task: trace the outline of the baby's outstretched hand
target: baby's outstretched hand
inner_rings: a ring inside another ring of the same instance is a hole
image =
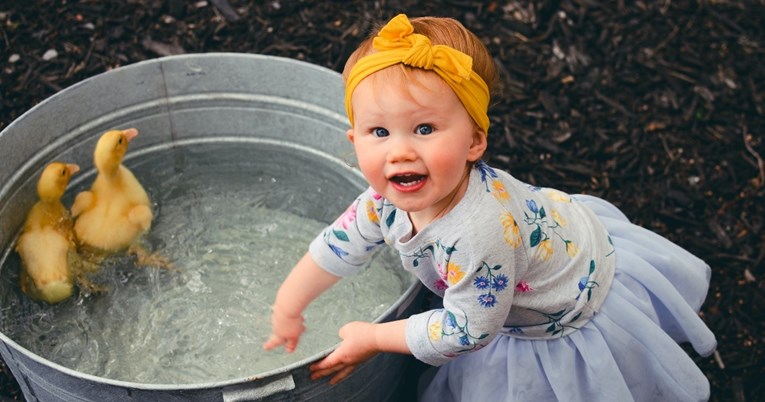
[[[357,365],[375,356],[379,351],[376,342],[374,327],[375,324],[363,322],[352,322],[343,326],[339,331],[339,335],[342,341],[338,348],[325,358],[309,367],[312,372],[311,379],[315,380],[327,376],[335,374],[329,383],[336,384],[345,378],[355,369]]]
[[[305,330],[304,319],[302,315],[291,315],[283,313],[275,306],[272,311],[272,333],[267,341],[263,345],[264,350],[270,350],[283,344],[286,351],[290,353],[296,349],[300,337]]]

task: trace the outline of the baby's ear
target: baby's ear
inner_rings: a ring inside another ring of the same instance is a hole
[[[485,152],[487,148],[488,143],[487,138],[487,134],[480,129],[476,129],[473,134],[473,141],[470,147],[468,155],[468,161],[473,162],[478,161],[482,157]]]
[[[349,141],[353,144],[354,142],[354,132],[353,128],[351,128],[346,131],[346,135]]]

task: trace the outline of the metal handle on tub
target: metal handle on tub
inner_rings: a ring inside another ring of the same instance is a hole
[[[293,378],[291,374],[287,374],[264,385],[259,385],[255,387],[250,383],[229,387],[223,390],[223,402],[235,402],[256,401],[278,393],[294,390],[296,386]]]

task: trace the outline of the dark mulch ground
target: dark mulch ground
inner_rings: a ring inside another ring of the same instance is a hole
[[[765,264],[764,203],[765,178],[765,2],[752,0],[646,1],[567,0],[511,1],[359,1],[127,0],[118,2],[90,0],[0,0],[0,73],[1,129],[44,98],[93,75],[146,59],[180,53],[223,51],[259,53],[290,57],[340,70],[348,55],[376,21],[403,11],[412,16],[429,14],[457,18],[484,39],[501,66],[504,90],[492,110],[490,160],[528,182],[601,196],[619,205],[634,221],[668,237],[700,256],[712,266],[714,275],[702,316],[719,338],[719,356],[695,359],[711,381],[714,401],[765,400],[765,337]],[[1,398],[21,398],[14,380],[6,375],[0,377]]]

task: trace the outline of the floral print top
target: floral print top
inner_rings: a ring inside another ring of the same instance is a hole
[[[530,339],[547,339],[565,336],[588,322],[602,304],[614,276],[615,257],[608,233],[593,212],[578,202],[575,197],[556,190],[528,185],[479,161],[472,170],[465,196],[450,212],[412,236],[412,225],[407,213],[398,209],[370,188],[357,198],[343,214],[311,243],[310,251],[315,261],[325,270],[339,276],[351,275],[364,268],[373,251],[384,243],[398,251],[404,268],[416,275],[423,284],[443,298],[443,309],[433,310],[411,316],[407,323],[407,343],[415,357],[431,365],[440,365],[454,357],[483,347],[499,334]]]

